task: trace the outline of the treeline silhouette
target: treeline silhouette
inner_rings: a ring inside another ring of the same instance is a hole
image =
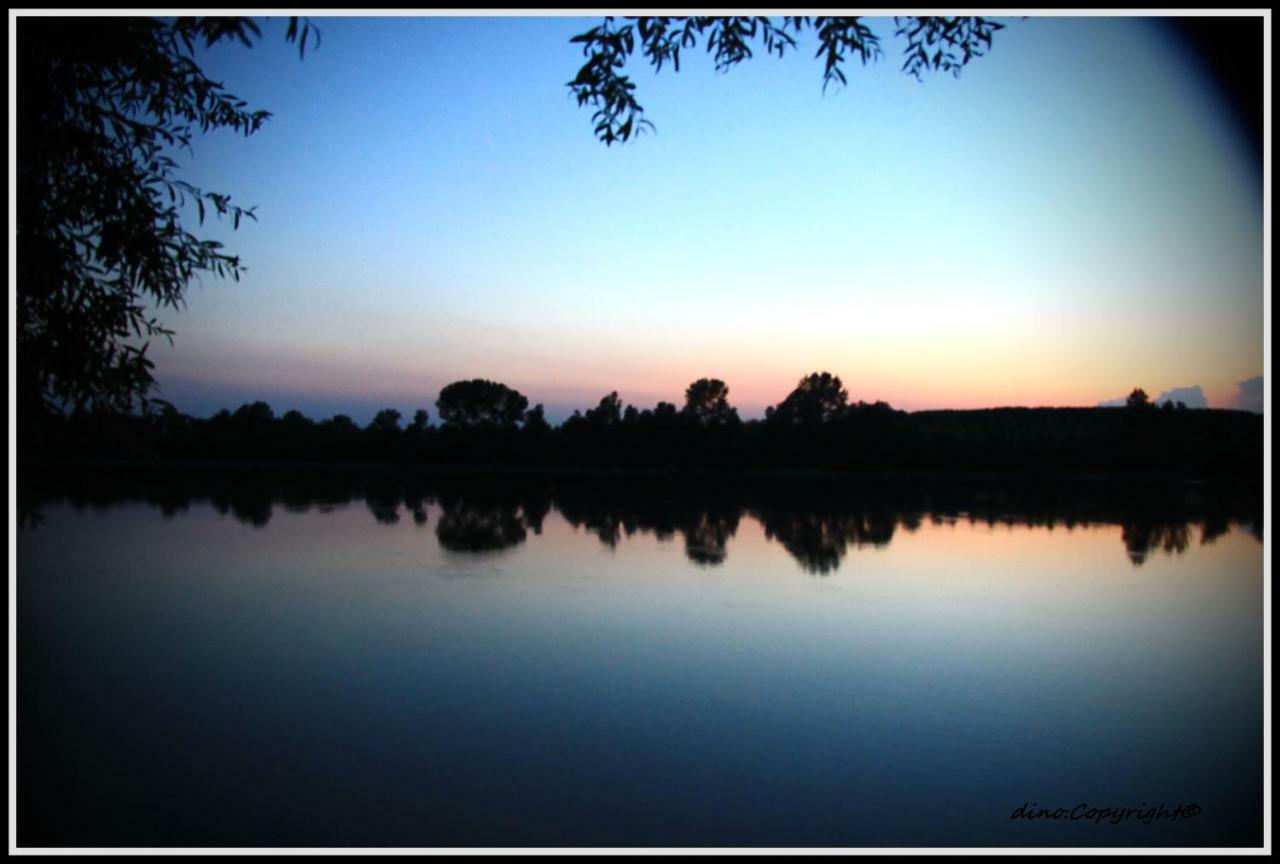
[[[1132,399],[1124,408],[1005,408],[904,412],[881,402],[851,402],[839,378],[824,372],[809,375],[761,420],[742,421],[728,401],[728,387],[719,379],[700,379],[688,387],[683,408],[667,402],[643,410],[624,404],[615,391],[553,428],[540,405],[529,408],[526,397],[500,383],[477,379],[448,385],[436,403],[440,424],[423,408],[405,423],[397,410],[383,409],[363,428],[344,414],[317,422],[292,409],[280,416],[260,400],[200,420],[168,407],[140,416],[83,413],[47,416],[21,443],[24,454],[47,458],[212,459],[455,465],[517,465],[557,467],[706,468],[1171,470],[1255,476],[1262,472],[1262,416],[1222,409],[1155,408],[1144,399]]]
[[[1192,483],[1152,474],[1120,484],[1101,477],[1040,477],[912,475],[869,476],[854,483],[831,474],[742,476],[714,484],[686,475],[612,477],[588,472],[557,476],[517,475],[502,471],[433,473],[393,469],[373,470],[253,469],[98,466],[75,469],[46,469],[28,480],[19,496],[19,524],[38,528],[45,505],[64,500],[76,507],[104,508],[131,501],[149,502],[170,519],[200,502],[255,528],[267,527],[278,508],[287,513],[321,512],[363,504],[377,523],[391,526],[406,520],[430,530],[429,509],[435,505],[434,534],[443,550],[463,554],[500,552],[541,533],[551,511],[611,547],[636,534],[651,534],[662,540],[681,539],[687,559],[711,567],[727,560],[730,543],[746,515],[759,521],[768,539],[781,544],[806,571],[820,576],[835,571],[852,549],[888,546],[899,531],[914,532],[924,523],[962,520],[997,525],[1072,529],[1092,525],[1120,525],[1127,555],[1138,566],[1155,550],[1179,553],[1195,542],[1207,544],[1228,531],[1232,523],[1243,524],[1261,542],[1263,528],[1261,491],[1233,483]]]

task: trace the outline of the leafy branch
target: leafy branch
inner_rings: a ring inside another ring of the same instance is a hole
[[[623,70],[636,47],[657,73],[668,63],[679,73],[681,52],[695,50],[701,38],[718,71],[722,73],[753,56],[753,44],[779,59],[797,48],[796,36],[811,27],[819,40],[814,57],[823,59],[823,92],[830,84],[847,85],[844,63],[855,56],[865,65],[883,56],[879,38],[859,17],[826,17],[784,16],[778,24],[768,17],[629,17],[621,24],[611,15],[600,24],[571,38],[571,44],[581,44],[585,61],[568,85],[580,107],[591,106],[596,137],[607,145],[628,140],[634,135],[653,127],[635,96],[636,85]],[[980,17],[895,17],[895,36],[906,38],[904,71],[920,80],[922,71],[949,71],[958,76],[961,67],[990,48],[993,31],[1004,28],[1002,24]]]
[[[153,380],[147,352],[150,338],[174,335],[146,310],[151,306],[181,308],[187,285],[205,272],[238,280],[244,265],[217,241],[202,239],[183,227],[183,212],[194,205],[199,226],[210,211],[238,227],[243,219],[256,219],[254,208],[235,205],[229,195],[201,189],[177,177],[176,150],[191,154],[194,134],[225,127],[249,137],[272,115],[249,106],[205,75],[194,58],[197,49],[231,39],[249,47],[261,31],[249,18],[184,18],[168,21],[150,18],[23,18],[18,70],[18,340],[20,397],[26,406],[57,411],[67,407],[129,410],[137,400],[145,410]],[[286,38],[303,52],[309,43],[319,44],[320,32],[304,19],[292,18]]]

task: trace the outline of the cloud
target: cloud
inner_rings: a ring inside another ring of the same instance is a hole
[[[1209,407],[1207,399],[1200,385],[1193,385],[1186,387],[1177,387],[1164,391],[1157,397],[1151,400],[1152,404],[1159,405],[1169,402],[1175,403],[1181,401],[1189,408],[1205,408]],[[1124,407],[1127,403],[1128,394],[1120,397],[1099,402],[1097,407]]]
[[[1263,414],[1263,376],[1257,376],[1252,378],[1241,381],[1237,384],[1238,390],[1229,407]]]
[[[1168,402],[1183,402],[1189,408],[1208,408],[1208,401],[1202,389],[1198,384],[1188,387],[1179,387],[1168,390],[1160,394],[1153,402],[1158,405]]]

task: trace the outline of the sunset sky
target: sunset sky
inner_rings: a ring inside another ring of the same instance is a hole
[[[758,417],[811,371],[840,374],[852,397],[910,410],[1011,405],[1094,405],[1143,386],[1149,394],[1198,385],[1212,406],[1228,406],[1264,366],[1264,186],[1254,149],[1203,69],[1157,21],[1120,18],[1007,18],[989,53],[959,75],[905,76],[892,19],[872,19],[886,54],[871,66],[847,65],[848,87],[823,91],[812,31],[784,60],[762,55],[719,75],[701,47],[658,75],[637,56],[628,68],[655,132],[610,148],[593,138],[590,109],[579,108],[566,86],[584,59],[570,39],[599,18],[313,18],[324,40],[303,59],[284,39],[287,18],[268,19],[254,48],[221,44],[201,56],[209,75],[273,118],[251,139],[220,133],[200,138],[184,164],[187,179],[257,208],[258,222],[209,228],[249,267],[239,283],[208,277],[188,291],[188,306],[161,319],[176,331],[175,346],[152,345],[161,396],[197,417],[257,399],[320,418],[343,412],[364,423],[379,407],[431,410],[442,385],[463,378],[490,378],[520,390],[555,422],[615,389],[628,404],[682,403],[684,387],[699,376],[722,378],[743,417]]]

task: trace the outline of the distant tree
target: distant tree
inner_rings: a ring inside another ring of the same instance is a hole
[[[440,418],[446,426],[457,428],[513,428],[523,419],[528,403],[527,397],[503,384],[482,379],[455,382],[443,388],[436,403]]]
[[[862,413],[885,414],[893,413],[894,410],[889,403],[879,399],[871,404],[860,399],[856,405],[850,407]]]
[[[672,403],[660,401],[656,406],[653,412],[654,421],[661,424],[668,425],[674,422],[678,415],[677,407]]]
[[[347,414],[337,414],[317,425],[318,442],[327,452],[337,456],[350,457],[357,451],[361,437],[361,429]]]
[[[311,420],[295,409],[291,409],[283,415],[281,419],[284,427],[288,434],[293,437],[304,434],[314,425]]]
[[[595,425],[615,425],[621,422],[622,414],[622,403],[616,391],[612,391],[611,393],[602,398],[596,408],[588,410],[585,414],[586,420]]]
[[[396,433],[400,431],[399,425],[401,416],[399,411],[388,408],[379,411],[371,421],[368,427],[368,431],[378,434]]]
[[[388,408],[380,410],[370,422],[365,431],[365,439],[366,447],[373,457],[381,460],[398,458],[403,452],[406,437],[400,427],[400,412],[394,409]]]
[[[1126,407],[1133,409],[1142,409],[1152,407],[1147,393],[1141,388],[1135,388],[1126,399]]]
[[[427,410],[421,408],[416,410],[404,434],[404,444],[410,456],[422,458],[425,454],[425,450],[428,438],[428,430],[429,414]],[[415,522],[425,521],[425,512],[419,507],[410,506],[411,510],[414,514]]]
[[[740,422],[736,411],[727,401],[729,387],[719,379],[700,378],[689,385],[685,392],[685,404],[682,414],[704,427],[734,425]]]
[[[349,415],[342,414],[336,414],[329,420],[323,421],[321,425],[339,434],[348,435],[358,432],[359,428]]]
[[[253,110],[204,74],[194,59],[197,48],[233,38],[248,47],[259,28],[248,18],[180,18],[170,21],[141,17],[22,17],[17,24],[16,153],[17,367],[19,403],[23,411],[40,413],[78,407],[125,411],[145,401],[154,384],[148,339],[173,336],[152,314],[155,307],[181,308],[188,283],[205,273],[238,278],[243,266],[216,241],[201,239],[188,230],[191,206],[203,225],[207,209],[229,218],[235,227],[254,212],[232,204],[228,195],[206,191],[178,178],[173,153],[190,151],[195,130],[230,129],[247,136],[257,131],[270,114]],[[299,50],[318,32],[303,23]],[[287,39],[299,38],[299,20],[294,18]]]
[[[787,425],[813,426],[828,422],[840,416],[846,408],[848,395],[839,377],[824,371],[813,373],[800,380],[797,386],[782,403],[766,412],[767,420]]]
[[[229,446],[239,456],[261,455],[272,448],[272,442],[276,437],[274,427],[274,412],[264,400],[243,404],[232,414],[227,425],[229,436]]]
[[[716,70],[722,72],[753,56],[752,43],[779,57],[797,48],[795,36],[812,27],[818,37],[816,56],[824,59],[823,86],[846,83],[843,65],[848,57],[857,57],[864,65],[881,57],[880,38],[860,17],[829,17],[785,16],[778,20],[767,17],[630,17],[627,24],[617,24],[611,15],[599,25],[570,39],[582,45],[586,61],[568,85],[580,106],[592,106],[595,135],[607,145],[625,141],[652,123],[640,116],[644,112],[634,96],[635,84],[621,71],[637,47],[657,72],[668,62],[679,73],[681,50],[693,50],[705,34],[707,52],[713,54]],[[993,34],[1005,25],[980,17],[894,17],[894,37],[905,37],[903,71],[921,81],[924,71],[948,71],[958,76],[962,67],[991,48]]]
[[[163,448],[169,446],[189,429],[191,418],[178,412],[175,406],[166,402],[161,404],[158,411],[146,411],[144,414],[155,437],[156,444]]]
[[[545,417],[545,413],[543,405],[540,402],[527,412],[525,418],[523,426],[524,431],[530,434],[541,435],[551,432],[551,427]]]
[[[281,419],[280,424],[282,435],[282,448],[286,454],[291,456],[308,455],[315,456],[320,454],[313,452],[315,428],[315,424],[308,418],[295,409],[291,409],[285,413]]]
[[[274,419],[274,414],[269,404],[263,401],[257,401],[244,404],[232,415],[234,420],[241,422],[258,425],[269,423]]]

